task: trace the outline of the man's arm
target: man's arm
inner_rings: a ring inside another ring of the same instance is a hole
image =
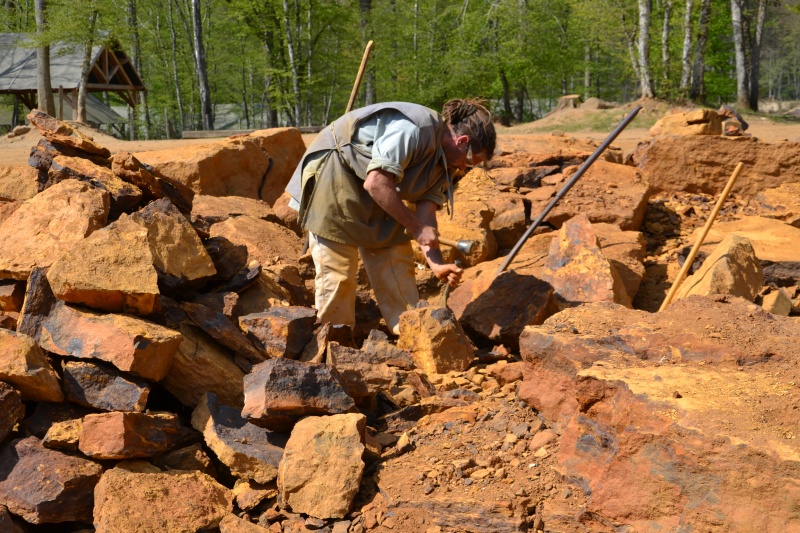
[[[421,246],[425,246],[438,251],[439,246],[435,215],[435,203],[434,207],[433,226],[429,224],[430,218],[424,220],[419,216],[419,212],[416,214],[405,206],[397,192],[395,182],[394,175],[382,169],[373,169],[367,175],[364,185],[365,189],[382,209],[405,227],[412,236]]]
[[[445,263],[442,256],[441,251],[438,247],[434,248],[427,246],[421,244],[421,248],[429,265],[437,277],[442,280],[446,280],[452,287],[456,287],[460,281],[463,270],[454,264]],[[438,208],[437,204],[429,200],[420,200],[416,205],[416,215],[423,224],[430,226],[434,228],[438,228],[436,213]]]

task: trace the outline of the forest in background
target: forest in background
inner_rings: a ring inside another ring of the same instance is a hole
[[[404,99],[439,109],[448,98],[478,96],[490,99],[495,114],[507,123],[533,121],[551,110],[560,95],[575,94],[623,103],[645,96],[677,101],[689,100],[713,106],[728,102],[741,110],[757,110],[759,100],[800,100],[800,0],[354,0],[0,0],[0,32],[27,32],[38,35],[38,44],[69,41],[78,51],[101,42],[118,43],[132,59],[147,88],[131,118],[135,138],[178,138],[182,130],[213,129],[215,115],[233,116],[238,129],[325,124],[344,112],[366,42],[373,39],[375,45],[356,105]],[[43,8],[45,22],[37,33],[37,7]],[[11,106],[13,97],[3,95],[0,105]]]

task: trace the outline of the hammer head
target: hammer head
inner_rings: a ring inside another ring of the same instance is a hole
[[[475,245],[475,241],[463,239],[456,242],[456,249],[463,253],[465,255],[469,255],[472,251]]]

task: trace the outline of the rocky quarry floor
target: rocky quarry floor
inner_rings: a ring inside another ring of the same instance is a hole
[[[477,242],[469,256],[445,246],[444,254],[467,265],[462,284],[444,302],[442,287],[422,265],[417,279],[425,304],[402,315],[400,337],[388,336],[362,269],[355,329],[315,324],[312,265],[282,191],[306,146],[297,129],[273,129],[221,140],[151,146],[112,141],[38,113],[30,116],[34,129],[2,141],[31,150],[27,165],[10,159],[0,162],[0,531],[17,532],[488,532],[800,532],[800,352],[800,143],[721,135],[724,121],[710,111],[667,114],[632,151],[613,146],[554,208],[505,273],[496,272],[505,255],[599,142],[582,136],[501,134],[497,153],[487,169],[472,169],[457,182],[454,218],[439,217],[442,236]],[[658,311],[737,162],[745,167],[672,304]]]

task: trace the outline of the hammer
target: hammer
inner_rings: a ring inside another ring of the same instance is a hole
[[[461,252],[465,255],[469,255],[472,251],[475,245],[475,241],[463,239],[457,241],[445,238],[440,236],[438,239],[440,243],[441,243],[454,248]]]

